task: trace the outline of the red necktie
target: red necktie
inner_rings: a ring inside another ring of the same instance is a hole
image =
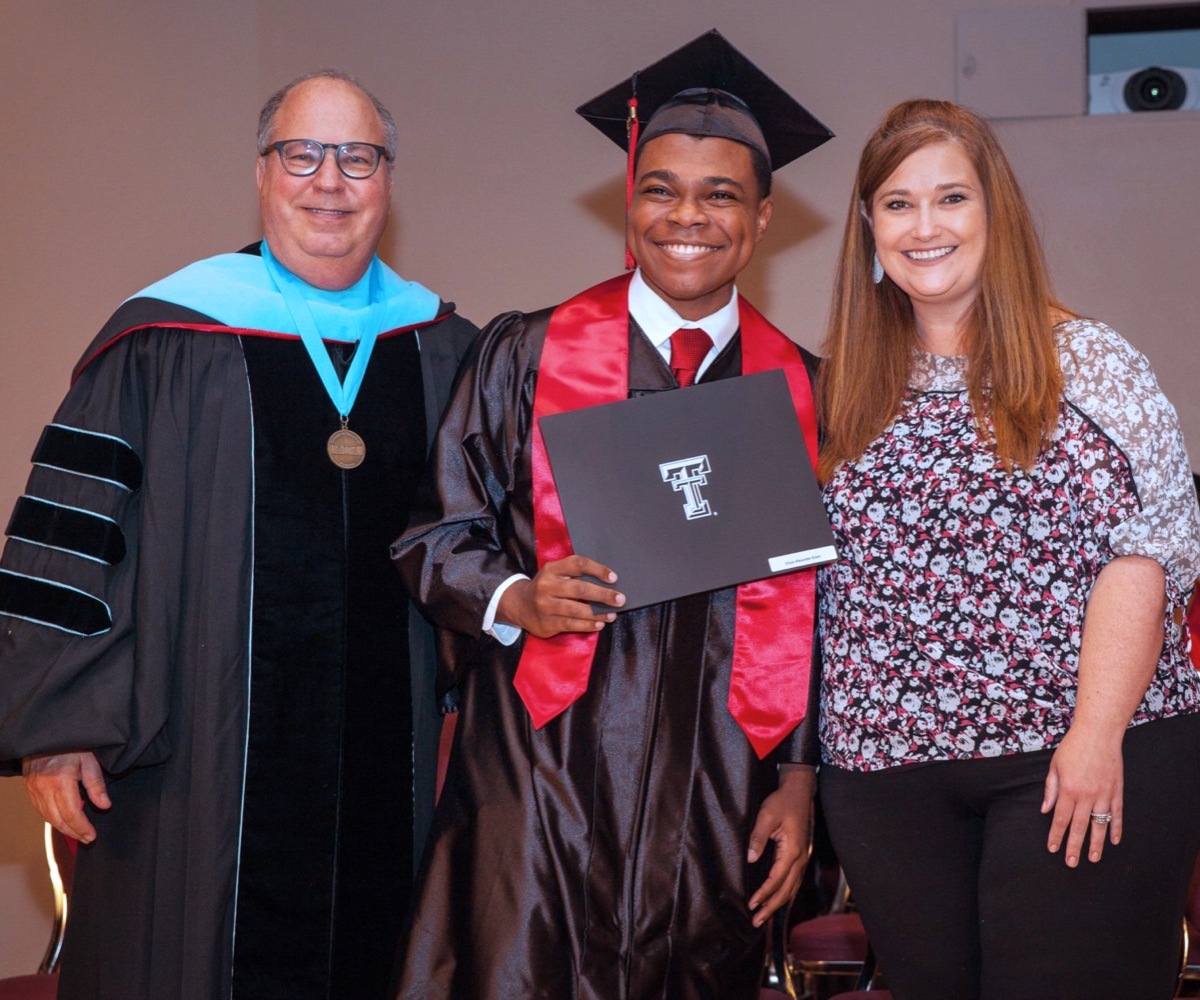
[[[687,387],[694,384],[700,367],[714,345],[712,339],[704,330],[697,328],[681,328],[670,336],[671,350],[670,368],[680,387]]]

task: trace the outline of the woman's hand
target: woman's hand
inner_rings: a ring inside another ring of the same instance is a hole
[[[1165,573],[1151,558],[1127,555],[1111,560],[1099,573],[1086,607],[1078,669],[1078,681],[1072,725],[1052,757],[1041,812],[1055,811],[1047,844],[1049,850],[1056,853],[1066,836],[1065,864],[1077,867],[1086,835],[1089,835],[1089,861],[1100,861],[1106,837],[1115,845],[1123,833],[1123,768],[1122,745],[1124,734],[1153,677],[1164,640]],[[1111,816],[1110,822],[1097,822],[1093,817]]]
[[[1089,837],[1088,859],[1093,863],[1101,860],[1106,838],[1116,845],[1121,840],[1123,819],[1123,784],[1122,731],[1115,739],[1082,730],[1073,725],[1051,758],[1041,813],[1054,812],[1047,844],[1050,853],[1057,852],[1066,837],[1065,862],[1071,868],[1079,863],[1085,839]],[[1109,822],[1098,821],[1095,817],[1110,816]]]

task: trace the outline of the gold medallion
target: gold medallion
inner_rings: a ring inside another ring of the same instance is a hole
[[[331,461],[337,466],[343,469],[352,469],[361,465],[365,458],[365,444],[361,436],[344,426],[329,437],[327,444],[327,452]]]

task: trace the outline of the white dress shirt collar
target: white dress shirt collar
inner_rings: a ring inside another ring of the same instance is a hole
[[[732,292],[730,300],[724,307],[699,320],[693,321],[684,319],[648,285],[638,269],[634,275],[629,287],[628,300],[630,314],[666,362],[670,363],[670,337],[679,328],[701,328],[710,336],[714,345],[701,365],[698,374],[698,379],[732,339],[739,327],[739,319],[736,287]]]

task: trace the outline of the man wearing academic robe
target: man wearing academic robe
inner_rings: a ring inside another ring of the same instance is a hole
[[[324,70],[283,87],[262,110],[257,171],[264,240],[248,249],[194,263],[124,303],[82,357],[66,399],[36,445],[30,481],[11,518],[0,574],[0,759],[23,768],[31,798],[48,821],[81,841],[64,947],[59,995],[64,1000],[292,1000],[385,997],[413,868],[431,813],[439,716],[426,662],[433,640],[409,606],[386,550],[406,522],[410,500],[454,372],[475,330],[435,294],[398,276],[374,255],[390,209],[396,126],[387,110],[345,74]]]
[[[766,582],[765,590],[720,590],[621,613],[619,567],[604,567],[566,544],[537,420],[544,413],[666,391],[771,367],[785,368],[797,407],[811,413],[810,358],[738,297],[733,283],[765,231],[771,212],[764,132],[741,100],[708,89],[663,107],[648,123],[638,150],[626,237],[639,271],[596,286],[555,309],[500,316],[480,335],[439,432],[429,481],[419,494],[414,522],[392,551],[417,602],[453,639],[442,685],[457,688],[461,710],[445,783],[418,882],[413,922],[401,951],[399,1000],[554,998],[558,1000],[748,1000],[757,996],[764,958],[764,921],[793,895],[802,870],[816,756],[811,727],[794,728],[810,700],[812,588],[804,573]],[[758,671],[759,690],[732,707],[745,667]],[[593,614],[589,600],[610,608]]]

